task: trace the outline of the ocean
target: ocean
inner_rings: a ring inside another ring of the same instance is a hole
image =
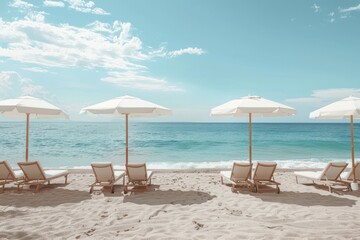
[[[149,168],[161,169],[220,168],[230,168],[234,160],[243,161],[248,160],[248,123],[161,123],[129,122],[129,162],[146,162]],[[123,166],[125,161],[125,126],[124,121],[114,122],[43,122],[31,121],[30,126],[30,139],[29,160],[39,160],[44,167],[79,168],[89,168],[91,162],[109,161],[116,165]],[[342,123],[253,123],[253,161],[277,161],[280,168],[321,168],[329,161],[351,161],[350,124]],[[25,155],[25,122],[0,122],[0,159],[6,159],[14,168],[17,162],[24,161]],[[358,123],[355,123],[355,157],[360,155],[360,128]]]

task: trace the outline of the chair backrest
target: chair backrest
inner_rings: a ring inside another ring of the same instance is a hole
[[[355,172],[356,180],[360,180],[360,163],[358,162],[356,163],[355,164]],[[352,168],[351,168],[349,173],[346,175],[345,179],[348,180],[353,180],[354,176],[353,178],[353,173]]]
[[[147,174],[146,163],[141,163],[137,164],[128,164],[126,167],[127,176],[128,176],[130,182],[133,181],[147,181]]]
[[[233,165],[231,173],[231,180],[235,181],[245,181],[250,177],[252,168],[252,164],[248,163],[246,163],[234,162]]]
[[[91,164],[96,180],[96,182],[111,182],[115,181],[114,171],[113,168],[112,163],[108,162],[106,163],[93,163]]]
[[[19,162],[18,164],[22,171],[23,171],[25,178],[25,180],[29,181],[34,180],[46,180],[46,177],[44,172],[39,162],[38,161],[35,161],[31,162]]]
[[[255,169],[253,179],[255,180],[264,181],[268,181],[272,180],[274,171],[275,171],[277,164],[278,163],[270,163],[258,162]]]
[[[0,161],[0,180],[15,180],[16,178],[16,177],[12,169],[6,160],[2,161]]]
[[[338,177],[339,179],[341,173],[345,170],[348,164],[349,163],[343,162],[329,162],[325,168],[320,176],[320,179],[323,180],[329,180],[331,181],[338,180]]]

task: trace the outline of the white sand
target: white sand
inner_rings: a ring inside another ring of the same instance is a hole
[[[360,219],[360,192],[344,192],[328,193],[327,188],[296,184],[293,172],[276,172],[276,181],[281,182],[281,194],[271,193],[253,193],[243,190],[239,193],[232,192],[229,186],[221,185],[219,175],[215,172],[158,172],[153,177],[153,186],[145,191],[140,189],[123,196],[121,185],[115,188],[115,194],[111,194],[108,188],[89,194],[89,185],[93,180],[93,175],[88,172],[72,173],[69,177],[69,184],[65,186],[61,184],[62,180],[56,181],[54,185],[43,187],[40,193],[23,192],[17,193],[11,184],[0,197],[0,239],[162,239],[305,239],[360,239],[358,230]]]

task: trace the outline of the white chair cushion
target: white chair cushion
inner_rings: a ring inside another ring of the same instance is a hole
[[[63,176],[69,173],[67,170],[44,170],[45,175],[47,179],[52,179]]]
[[[231,177],[231,171],[222,171],[221,170],[220,175],[228,179],[232,178]]]
[[[320,178],[323,172],[321,171],[311,172],[313,171],[297,171],[299,172],[294,172],[295,175],[303,177],[312,179],[316,180],[320,180]]]

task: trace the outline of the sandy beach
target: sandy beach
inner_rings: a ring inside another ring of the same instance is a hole
[[[281,170],[276,172],[275,177],[281,184],[281,193],[253,193],[243,189],[234,193],[229,186],[221,184],[218,170],[158,171],[153,176],[153,185],[146,190],[138,188],[124,196],[121,185],[116,187],[114,195],[106,188],[89,194],[89,186],[95,178],[89,170],[73,170],[69,176],[69,185],[64,185],[60,179],[48,186],[44,186],[38,194],[26,191],[18,193],[13,185],[9,185],[5,192],[0,195],[0,239],[196,239],[233,239],[237,238],[248,239],[359,239],[357,229],[360,218],[360,192],[349,192],[337,191],[331,194],[323,187],[310,185],[296,184],[293,172]]]

